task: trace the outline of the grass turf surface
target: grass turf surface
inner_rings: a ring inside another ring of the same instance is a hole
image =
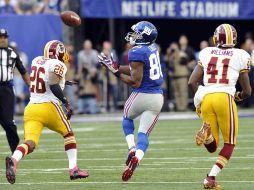
[[[123,136],[120,122],[77,123],[72,125],[78,144],[78,163],[80,168],[88,169],[90,174],[89,178],[70,182],[68,174],[68,162],[63,146],[63,139],[57,134],[44,130],[37,150],[19,163],[17,175],[16,184],[12,185],[8,184],[5,178],[5,165],[4,160],[9,150],[3,134],[0,137],[1,149],[0,158],[1,162],[0,167],[0,190],[7,189],[11,190],[26,189],[41,189],[52,190],[79,189],[130,190],[162,190],[166,189],[189,190],[194,190],[203,189],[202,182],[205,175],[209,172],[217,157],[218,152],[222,146],[222,140],[217,152],[213,154],[207,153],[204,147],[197,147],[194,140],[195,134],[201,125],[201,120],[171,120],[167,121],[159,121],[151,135],[150,140],[150,146],[145,156],[140,165],[135,172],[131,180],[127,183],[121,182],[121,175],[124,168],[124,164],[127,154],[127,146]],[[252,145],[254,141],[254,120],[250,118],[242,118],[240,121],[240,126],[236,149],[231,160],[224,170],[218,175],[217,180],[223,187],[223,189],[234,190],[245,190],[254,188],[254,148]]]

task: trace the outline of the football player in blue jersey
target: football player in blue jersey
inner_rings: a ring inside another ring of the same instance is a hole
[[[122,175],[122,180],[127,181],[130,179],[134,171],[143,157],[149,145],[149,136],[157,121],[163,104],[163,98],[161,85],[163,82],[163,77],[160,62],[158,49],[155,43],[158,33],[156,28],[152,23],[145,21],[141,21],[131,27],[134,32],[129,32],[125,38],[133,47],[133,48],[129,50],[128,55],[129,66],[121,66],[110,57],[110,58],[106,56],[102,53],[98,56],[99,62],[115,74],[115,76],[132,87],[132,92],[125,104],[124,109],[123,121],[122,123],[123,129],[129,150],[126,162],[126,168]],[[134,140],[134,124],[133,120],[138,117],[140,115],[140,123],[138,128],[137,145]]]

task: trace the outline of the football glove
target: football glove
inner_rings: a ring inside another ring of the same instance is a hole
[[[243,98],[241,96],[241,92],[237,91],[234,96],[234,100],[237,102],[239,102],[243,101]]]
[[[67,101],[64,105],[64,106],[66,109],[66,114],[67,120],[71,120],[70,119],[73,113],[73,111],[69,102]]]
[[[112,55],[109,59],[104,53],[100,53],[98,56],[99,60],[99,62],[112,72],[113,74],[118,75],[119,75],[119,64],[115,61],[113,60]]]

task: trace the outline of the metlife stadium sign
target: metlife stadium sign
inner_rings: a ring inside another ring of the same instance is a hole
[[[247,19],[254,19],[254,0],[188,0],[190,1],[184,0],[81,0],[81,16],[87,18],[148,18],[183,19]]]

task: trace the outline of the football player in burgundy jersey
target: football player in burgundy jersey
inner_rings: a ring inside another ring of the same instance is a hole
[[[219,129],[223,135],[224,145],[220,152],[217,160],[213,166],[210,172],[204,180],[204,189],[219,189],[220,185],[215,180],[215,178],[228,162],[233,152],[236,143],[236,139],[238,132],[238,116],[235,101],[241,101],[251,95],[251,89],[248,74],[250,67],[250,55],[245,51],[234,47],[237,41],[237,33],[235,28],[229,24],[222,24],[216,28],[213,39],[214,41],[215,47],[208,47],[202,50],[199,55],[199,59],[198,63],[190,77],[189,84],[192,90],[195,94],[194,101],[198,114],[202,117],[203,124],[196,136],[196,142],[198,146],[203,144],[210,153],[215,152],[219,143]],[[237,93],[235,86],[238,79],[243,90]],[[203,86],[198,83],[203,80]]]

